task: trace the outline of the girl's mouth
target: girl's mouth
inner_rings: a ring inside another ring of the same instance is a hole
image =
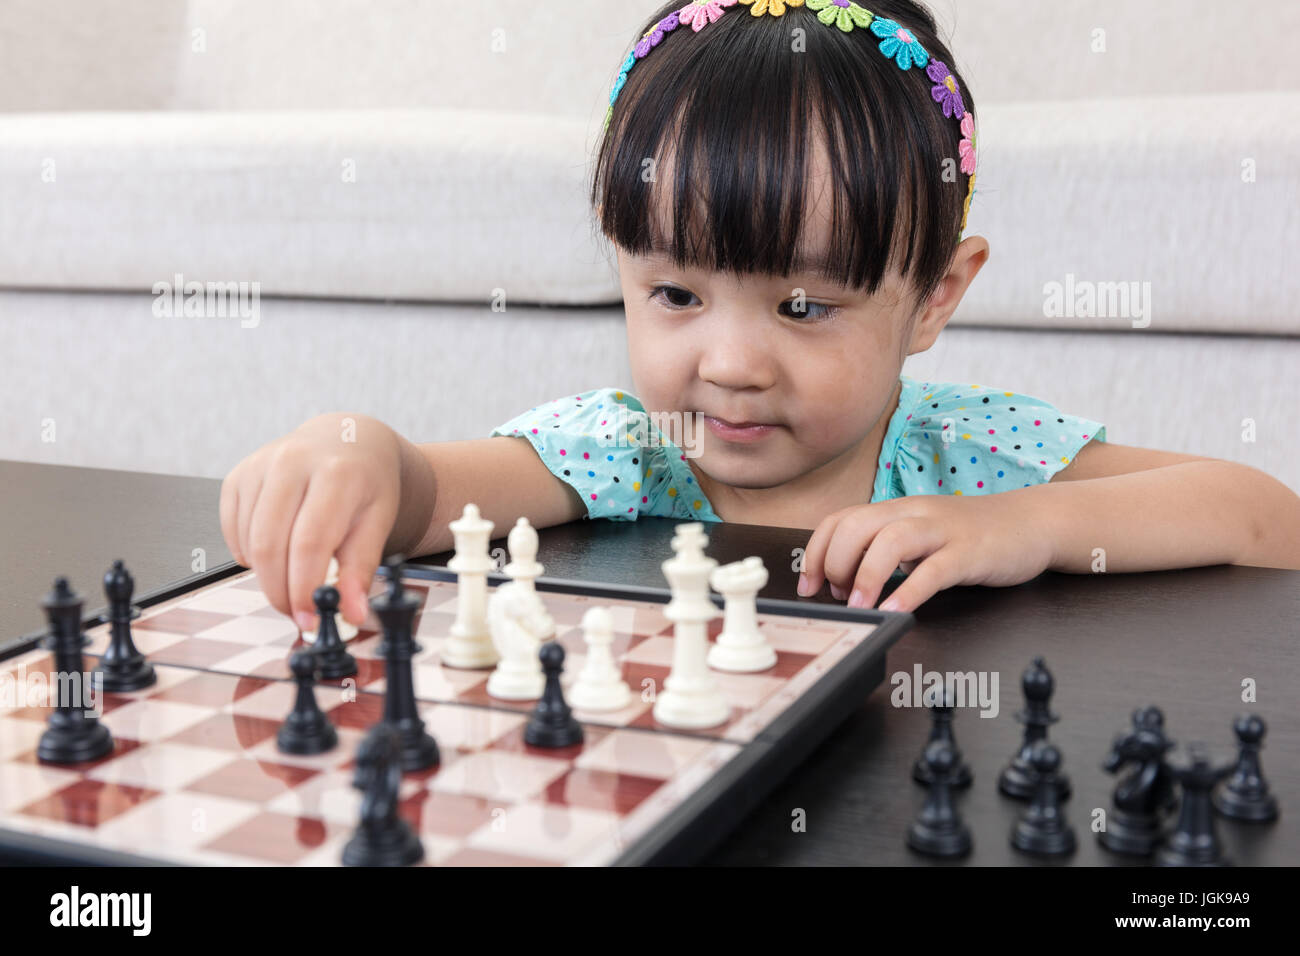
[[[737,442],[750,442],[759,440],[774,431],[777,426],[768,424],[754,423],[731,423],[705,414],[705,423],[713,434],[726,441]]]

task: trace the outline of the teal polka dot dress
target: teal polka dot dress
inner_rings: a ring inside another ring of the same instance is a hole
[[[889,423],[877,468],[871,502],[922,494],[989,494],[1048,482],[1089,440],[1106,441],[1104,424],[1064,413],[1040,399],[987,386],[921,382],[902,375],[899,404]],[[685,453],[656,426],[640,400],[622,388],[603,388],[566,396],[528,410],[493,429],[489,435],[527,439],[549,470],[580,493],[590,517],[633,521],[640,516],[670,517],[712,522],[720,521],[695,480]]]
[[[988,386],[921,382],[902,376],[899,404],[886,432],[874,485],[872,502],[918,494],[989,494],[1048,482],[1090,441],[1106,441],[1104,424],[1064,413],[1041,399]]]

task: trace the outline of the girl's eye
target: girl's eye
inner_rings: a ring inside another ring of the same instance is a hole
[[[679,288],[667,286],[656,286],[651,291],[649,298],[653,300],[658,300],[667,307],[671,309],[677,309],[688,308],[692,303],[688,300],[695,299],[694,294]],[[676,300],[669,297],[674,294],[678,296]]]
[[[840,312],[838,307],[804,301],[801,308],[796,308],[795,300],[782,303],[778,308],[779,313],[801,322],[814,323],[828,320]],[[651,289],[649,299],[659,302],[667,308],[677,310],[688,308],[699,301],[695,295],[686,290],[670,286],[657,286]],[[780,311],[788,306],[791,312]]]
[[[801,308],[796,307],[796,301],[792,300],[781,304],[781,308],[790,307],[790,313],[780,313],[791,318],[810,323],[828,320],[839,312],[837,307],[804,301]]]

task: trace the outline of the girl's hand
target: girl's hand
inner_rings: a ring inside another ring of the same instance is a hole
[[[851,507],[828,515],[815,530],[805,550],[799,594],[815,595],[826,578],[836,599],[848,598],[848,606],[872,607],[896,566],[910,573],[880,609],[911,612],[938,591],[956,585],[1010,586],[1032,579],[1049,566],[1053,551],[1051,538],[1036,509],[1014,491],[978,496],[920,495]]]
[[[314,590],[324,582],[331,556],[339,559],[340,610],[345,620],[360,626],[366,618],[369,586],[392,531],[401,502],[401,437],[387,425],[366,416],[329,414],[308,421],[294,431],[261,447],[234,467],[223,481],[220,500],[221,528],[227,545],[238,564],[253,568],[270,603],[305,630],[315,628]]]

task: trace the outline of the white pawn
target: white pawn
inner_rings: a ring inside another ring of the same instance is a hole
[[[573,707],[595,711],[609,711],[620,710],[630,704],[632,695],[629,687],[622,679],[611,650],[614,637],[612,616],[606,607],[591,607],[584,615],[581,623],[587,647],[587,654],[583,668],[569,692],[568,701]]]
[[[540,698],[545,687],[545,676],[539,659],[540,635],[546,624],[538,618],[536,597],[518,582],[511,581],[498,586],[488,599],[487,614],[492,640],[500,659],[487,684],[487,691],[490,696],[506,700],[528,700]]]
[[[768,573],[760,557],[751,556],[741,561],[719,567],[711,575],[712,588],[725,596],[725,615],[723,628],[709,652],[708,663],[711,667],[725,671],[746,673],[767,670],[777,663],[777,655],[758,626],[756,612],[756,594],[767,583]]]
[[[442,664],[458,668],[483,668],[497,663],[499,656],[492,642],[486,618],[487,602],[486,574],[494,567],[487,547],[494,522],[482,518],[477,505],[470,503],[465,505],[461,518],[448,524],[454,536],[456,553],[447,566],[457,574],[457,615],[440,657]]]
[[[535,579],[543,573],[544,566],[536,561],[539,544],[538,534],[526,517],[520,516],[508,535],[507,542],[511,560],[503,569],[504,573],[524,591],[531,595],[536,605],[538,619],[542,626],[540,637],[543,641],[553,639],[556,633],[556,627],[534,585]]]
[[[351,624],[344,619],[341,613],[337,613],[335,617],[338,631],[342,640],[347,641],[356,637],[359,632],[357,626]],[[337,585],[339,578],[340,566],[336,557],[331,557],[328,567],[324,585],[329,586]],[[305,643],[312,644],[317,640],[317,630],[301,632],[302,639]]]

